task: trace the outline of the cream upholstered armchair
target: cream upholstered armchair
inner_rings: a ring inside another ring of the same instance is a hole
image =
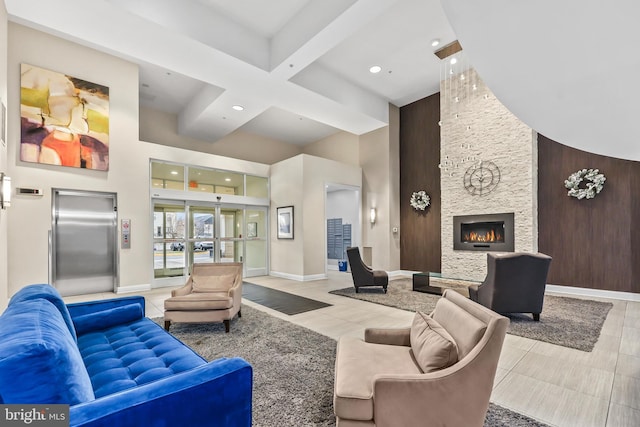
[[[334,391],[334,408],[338,427],[384,427],[449,426],[482,427],[487,412],[497,366],[509,320],[448,288],[431,314],[417,313],[410,328],[400,329],[366,329],[364,341],[354,337],[343,336],[339,339],[336,356]]]
[[[172,296],[164,301],[164,319],[165,329],[169,330],[171,322],[200,323],[224,322],[226,332],[230,331],[230,320],[237,314],[241,318],[242,280],[242,263],[199,263],[193,265],[192,273],[184,286],[172,291]]]

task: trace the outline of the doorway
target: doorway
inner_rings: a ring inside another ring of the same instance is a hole
[[[325,184],[326,193],[325,197],[326,203],[326,270],[338,270],[340,261],[346,260],[346,248],[352,246],[359,246],[361,238],[361,213],[360,188],[352,186],[337,184]]]
[[[154,220],[154,279],[181,278],[188,275],[194,263],[240,262],[244,264],[243,276],[248,277],[267,274],[267,208],[190,201],[153,200]],[[176,284],[172,281],[166,280],[167,284]]]

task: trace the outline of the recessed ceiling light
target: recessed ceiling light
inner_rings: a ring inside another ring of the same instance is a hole
[[[244,107],[240,105],[236,105],[232,106],[233,109],[237,111],[243,111],[244,109]]]
[[[454,65],[455,64],[457,63],[457,58],[453,57],[455,58],[453,58],[450,60],[450,64]]]
[[[171,171],[171,174],[174,175],[178,175],[178,172],[176,171]]]
[[[433,39],[431,42],[431,46],[434,47],[438,46],[440,44],[440,40],[438,39]]]
[[[231,178],[225,178],[226,183],[227,182],[230,182],[231,180]]]
[[[379,73],[382,69],[381,67],[376,65],[377,66],[374,66],[370,67],[369,71],[374,74]]]

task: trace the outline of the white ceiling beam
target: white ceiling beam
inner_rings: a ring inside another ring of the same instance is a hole
[[[106,0],[92,0],[90,8],[86,8],[84,0],[58,0],[54,2],[43,0],[5,0],[10,19],[84,45],[133,61],[144,61],[224,89],[224,98],[216,97],[211,105],[206,106],[198,101],[188,107],[189,113],[182,114],[183,130],[187,128],[187,120],[193,120],[199,134],[208,128],[211,136],[205,139],[216,139],[234,130],[232,122],[219,123],[226,107],[222,101],[232,97],[247,108],[252,104],[256,106],[252,112],[245,110],[245,118],[251,118],[273,105],[348,132],[362,134],[388,124],[384,117],[372,117],[369,112],[357,107],[358,103],[344,104],[291,82],[285,81],[261,69],[185,35],[127,11]],[[249,120],[238,120],[239,126]],[[386,100],[377,100],[382,104],[386,105]],[[385,0],[371,0],[372,3]]]
[[[165,0],[106,0],[129,12],[198,41],[257,67],[268,70],[269,66],[269,40],[258,35],[245,27],[238,24],[215,13],[200,2],[190,0],[186,6],[185,1]]]
[[[345,4],[344,0],[313,0],[308,5],[274,36],[271,42],[271,54],[272,74],[286,80],[292,77],[367,24],[373,19],[377,17],[399,0],[360,0],[354,1],[350,4]]]

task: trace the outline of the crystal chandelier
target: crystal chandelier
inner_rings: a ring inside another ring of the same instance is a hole
[[[483,108],[478,105],[479,100],[488,98],[485,88],[463,52],[457,41],[435,52],[441,58],[440,77],[440,112],[441,160],[439,167],[443,175],[452,177],[457,176],[473,164],[478,164],[481,160],[477,140],[478,136],[474,129],[474,119],[477,124],[477,108]]]

